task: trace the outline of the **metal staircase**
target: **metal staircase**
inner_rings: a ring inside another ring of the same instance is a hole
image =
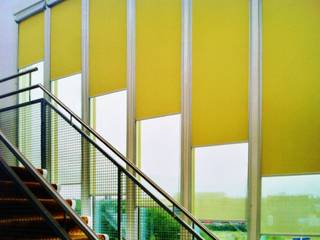
[[[94,130],[84,122],[47,89],[40,84],[1,95],[0,100],[11,97],[18,98],[23,94],[31,95],[31,91],[41,91],[43,97],[36,99],[29,98],[23,102],[0,109],[0,119],[2,123],[0,137],[0,154],[2,165],[13,166],[24,167],[28,174],[34,175],[47,192],[59,205],[68,218],[58,219],[54,212],[49,211],[50,207],[43,203],[41,212],[44,218],[48,211],[50,218],[44,219],[53,231],[57,231],[54,226],[58,227],[60,222],[71,218],[87,238],[75,238],[79,239],[103,239],[103,235],[98,236],[81,219],[70,206],[56,191],[55,184],[62,185],[66,184],[79,186],[80,191],[81,212],[90,215],[94,214],[93,203],[98,191],[108,197],[106,206],[109,206],[104,216],[113,216],[110,220],[115,231],[106,233],[110,239],[166,239],[170,240],[179,239],[218,239],[207,228],[168,194]],[[42,204],[37,197],[39,190],[33,189],[35,182],[24,184],[23,188],[31,194],[28,199],[34,205]],[[46,169],[48,173],[47,179],[42,178],[35,168]],[[37,69],[33,69],[0,81],[8,81],[21,75],[30,74]],[[63,228],[59,240],[66,233],[70,240],[69,228]],[[23,178],[16,173],[16,178],[23,182]],[[19,131],[23,125],[23,132]]]

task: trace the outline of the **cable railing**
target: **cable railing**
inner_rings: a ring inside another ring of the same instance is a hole
[[[40,110],[41,120],[46,114],[48,120],[44,120],[47,124],[46,135],[51,135],[51,153],[40,153],[42,162],[47,161],[43,158],[56,158],[61,157],[59,152],[54,156],[55,148],[59,150],[59,143],[63,139],[59,136],[59,128],[63,125],[68,124],[74,128],[81,137],[74,137],[77,141],[79,145],[88,144],[87,149],[81,148],[81,158],[87,158],[95,164],[104,164],[103,161],[97,161],[98,158],[111,161],[115,168],[111,175],[115,174],[117,179],[116,194],[118,199],[117,214],[121,214],[122,208],[121,201],[124,197],[127,200],[126,205],[130,204],[129,197],[135,197],[134,205],[146,206],[145,209],[151,209],[150,206],[157,205],[158,208],[162,208],[167,213],[185,229],[179,232],[180,238],[186,230],[185,238],[190,235],[194,239],[218,239],[205,226],[183,207],[173,198],[151,179],[147,176],[134,164],[116,149],[98,133],[88,125],[69,108],[41,84],[38,84],[1,95],[0,99],[25,93],[37,89],[41,89],[47,98],[41,99],[41,105],[45,106],[46,110]],[[118,230],[121,229],[121,224],[125,223],[129,224],[127,219],[121,221],[122,217],[118,216]],[[92,174],[92,166],[89,166],[90,175],[100,174],[99,169],[95,169]],[[134,213],[127,212],[126,218],[138,218]],[[48,143],[44,144],[45,139],[42,139],[42,151],[47,147]],[[99,183],[94,183],[98,186],[88,186],[85,188],[100,188]],[[20,104],[20,107],[29,106],[27,102]],[[14,106],[4,109],[8,111]],[[53,135],[57,135],[55,140]],[[102,166],[107,171],[106,166]],[[144,198],[140,196],[148,195]],[[72,134],[69,133],[69,139]],[[34,101],[31,103],[38,103]],[[51,168],[52,163],[49,164]]]

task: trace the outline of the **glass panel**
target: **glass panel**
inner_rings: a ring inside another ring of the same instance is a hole
[[[18,143],[20,151],[37,167],[41,168],[40,145],[40,132],[41,128],[40,123],[40,104],[31,106],[19,108],[19,116],[18,120],[19,122],[18,126],[19,138]],[[43,62],[39,62],[19,70],[21,72],[37,67],[38,71],[19,77],[19,89],[25,88],[37,84],[43,84]],[[23,103],[32,100],[38,99],[43,97],[43,93],[40,89],[36,89],[31,91],[27,91],[19,94],[19,103]]]
[[[92,98],[91,101],[91,125],[105,139],[124,155],[126,155],[127,115],[127,91],[120,91],[114,93]],[[92,149],[93,158],[92,159],[92,172],[91,177],[92,189],[91,193],[95,195],[101,195],[110,194],[106,186],[105,182],[110,176],[106,175],[106,171],[110,166],[110,162],[105,161],[105,159],[95,155],[95,150]],[[96,142],[111,156],[114,156],[110,149],[99,141]]]
[[[81,182],[81,159],[82,159],[81,152],[81,139],[71,140],[73,136],[67,130],[70,126],[55,114],[52,118],[52,173],[54,182],[61,184],[77,184]],[[58,80],[52,82],[52,88],[53,92],[62,102],[79,116],[81,117],[81,74],[77,74],[69,77]],[[68,116],[70,116],[61,107],[57,108]],[[79,134],[75,132],[74,134]]]
[[[171,195],[177,199],[179,195],[180,166],[181,144],[181,114],[177,115],[174,115],[140,121],[137,125],[138,145],[137,159],[141,166],[142,171],[145,173]]]
[[[264,235],[262,236],[261,236],[260,240],[320,240],[320,236],[289,236],[273,235]]]
[[[81,214],[81,185],[79,184],[76,184],[72,185],[60,185],[59,188],[59,192],[61,196],[65,199],[67,199],[74,200],[73,206],[75,210],[78,214]]]
[[[261,232],[264,234],[273,234],[312,235],[316,235],[320,236],[320,175],[303,175],[299,176],[290,176],[264,177],[262,180],[262,195]]]
[[[117,195],[112,196],[110,195],[111,196],[101,197],[103,196],[94,197],[94,230],[99,233],[109,234],[107,235],[112,239],[117,239],[118,234],[117,232],[118,228],[117,207],[118,207],[117,202]]]
[[[31,82],[30,79],[30,74],[24,75],[20,77],[19,78],[19,89],[25,88],[33,85],[40,84],[45,84],[43,83],[44,75],[44,62],[41,62],[34,64],[19,70],[19,72],[21,72],[29,70],[36,67],[38,68],[38,71],[31,73]],[[31,100],[33,100],[44,97],[43,96],[43,94],[41,90],[37,89],[31,91]],[[29,100],[29,92],[26,92],[19,94],[19,103],[22,103]]]
[[[238,144],[233,144],[194,148],[195,174],[195,215],[202,221],[217,235],[222,239],[246,239],[246,225],[245,216],[247,185],[248,159],[248,143],[240,143]]]
[[[97,131],[101,135],[109,142],[118,150],[124,155],[126,155],[126,146],[127,124],[127,91],[121,91],[113,93],[93,98],[91,101],[91,124]]]
[[[52,82],[52,92],[68,107],[75,113],[79,116],[81,117],[81,92],[82,94],[81,86],[82,88],[81,79],[81,74],[77,74],[68,77],[53,81]]]

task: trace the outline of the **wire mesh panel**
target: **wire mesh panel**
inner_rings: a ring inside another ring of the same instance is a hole
[[[2,110],[0,113],[1,129],[13,144],[14,142],[20,151],[30,160],[35,167],[40,168],[41,166],[41,102],[35,101],[36,102],[26,105],[22,105],[16,108],[12,108],[4,111]],[[12,161],[9,163],[14,164]]]
[[[23,154],[32,162],[33,166],[38,168],[42,167],[48,170],[48,181],[59,185],[60,194],[65,198],[73,200],[75,210],[80,214],[90,215],[92,212],[93,226],[97,232],[107,234],[112,239],[213,239],[204,233],[184,211],[164,194],[151,182],[129,164],[96,134],[86,127],[64,108],[55,101],[49,102],[43,98],[0,111],[0,122],[4,123],[1,127]],[[2,155],[13,166],[19,166],[18,162],[13,158],[6,156],[3,150]],[[65,225],[64,229],[78,234],[79,229],[72,229]],[[14,121],[6,121],[6,119],[17,117]]]
[[[124,204],[126,205],[125,212],[127,216],[135,217],[136,213],[138,216],[138,229],[139,239],[145,240],[148,239],[157,239],[162,240],[169,239],[176,240],[180,239],[184,240],[201,239],[191,233],[188,228],[179,221],[177,215],[176,215],[151,193],[141,185],[136,183],[133,178],[122,172],[122,181],[127,184],[127,189],[124,190],[123,194]],[[128,235],[133,234],[129,231],[136,231],[128,228],[129,224],[125,222],[126,226],[122,226],[127,230],[124,237],[126,239]],[[126,196],[135,196],[135,198],[128,197]],[[130,203],[131,201],[135,201],[134,203]]]

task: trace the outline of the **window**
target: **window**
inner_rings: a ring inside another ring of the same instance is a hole
[[[266,177],[262,178],[261,228],[262,234],[293,235],[318,235],[320,238],[320,185],[318,184],[320,181],[320,175],[301,175],[299,176],[288,176]]]
[[[248,143],[241,143],[237,144],[231,144],[194,148],[195,174],[195,214],[197,218],[206,223],[209,228],[222,239],[230,239],[236,237],[239,239],[246,239],[246,223],[245,218],[247,183],[248,161]]]
[[[126,156],[127,115],[127,91],[120,91],[114,93],[108,94],[101,96],[95,97],[91,99],[91,124],[94,128],[100,134],[119,151]]]
[[[41,166],[41,125],[41,107],[40,103],[36,103],[38,104],[29,105],[19,108],[19,116],[18,120],[19,122],[18,126],[19,130],[18,145],[20,150],[28,159],[36,167],[40,168]],[[37,67],[38,71],[19,77],[19,89],[25,88],[39,83],[43,84],[43,62],[38,63],[19,70],[19,72],[26,71],[35,67]],[[23,103],[27,102],[31,100],[35,100],[43,97],[43,92],[39,89],[35,89],[35,90],[23,92],[19,94],[19,103]]]
[[[53,81],[52,82],[52,92],[68,107],[79,116],[81,117],[81,106],[82,108],[81,100],[81,96],[82,92],[81,87],[82,87],[81,80],[81,74],[76,74],[78,75],[73,75],[68,77]]]
[[[180,171],[181,139],[181,116],[180,115],[174,115],[145,120],[139,121],[137,124],[137,137],[138,141],[137,145],[138,149],[137,154],[137,159],[141,167],[142,171],[150,177],[166,191],[174,197],[178,199],[179,193]]]
[[[53,181],[61,185],[80,184],[81,180],[81,163],[82,155],[81,138],[78,132],[74,129],[59,115],[52,111],[51,119],[52,123],[51,127],[52,129],[52,152],[51,150],[52,158],[52,176]],[[75,75],[58,80],[52,81],[52,88],[53,92],[62,102],[79,116],[81,117],[81,78],[81,74]],[[58,109],[63,113],[65,113],[65,111],[59,107]],[[70,115],[66,113],[66,117]]]
[[[40,84],[44,84],[43,80],[44,78],[44,62],[40,62],[35,64],[34,64],[19,70],[19,72],[21,72],[29,70],[36,67],[38,68],[38,71],[32,72],[31,75],[29,74],[19,77],[19,89],[25,88],[33,85]],[[30,100],[34,100],[43,97],[43,94],[41,90],[37,89],[31,91],[31,93]],[[26,92],[19,94],[19,103],[22,103],[29,100],[29,92]]]

